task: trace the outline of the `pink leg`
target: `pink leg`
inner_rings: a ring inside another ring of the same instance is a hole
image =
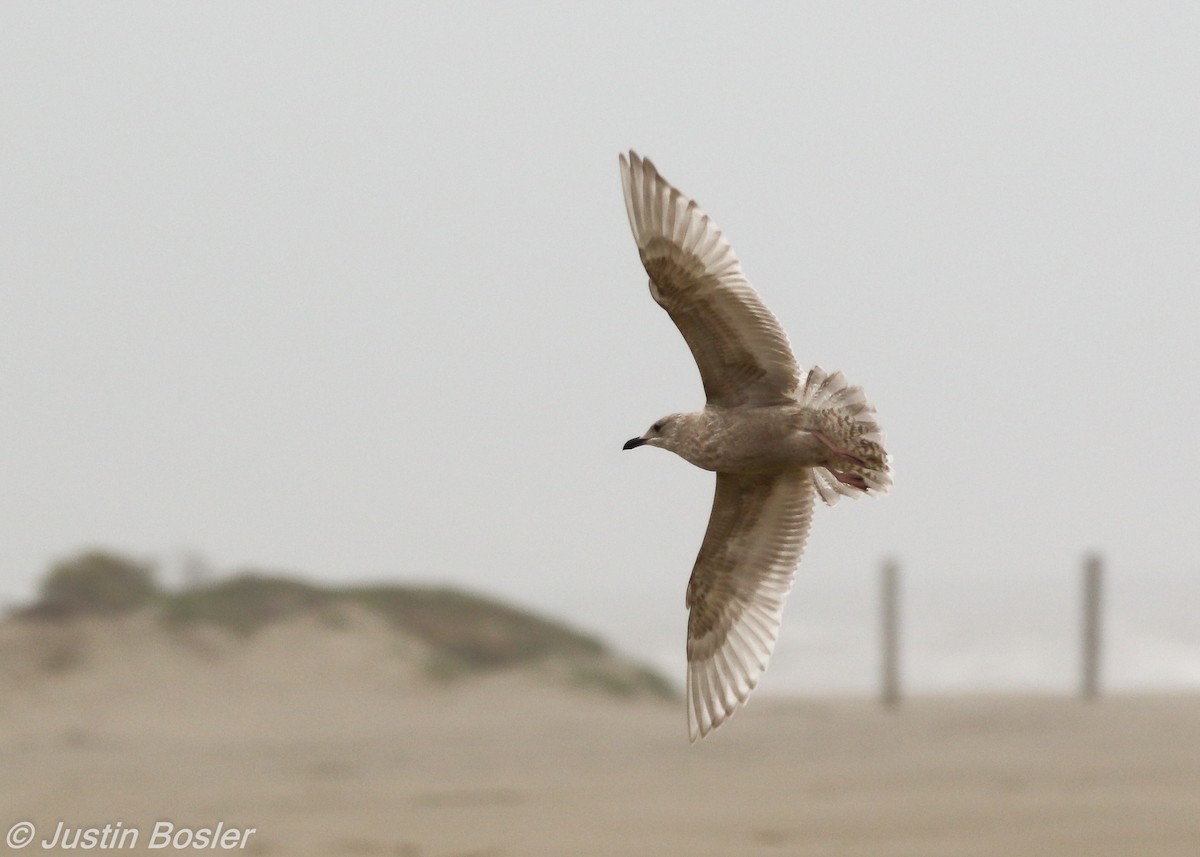
[[[865,467],[866,463],[863,459],[836,445],[822,433],[815,431],[811,433],[832,452],[835,457],[856,465]],[[869,487],[863,476],[855,472],[836,469],[826,464],[826,469],[841,483],[860,490],[866,491]]]
[[[827,447],[838,457],[860,466],[866,466],[866,461],[850,452],[836,445],[822,433],[814,430],[811,434]]]
[[[864,491],[868,490],[869,487],[864,478],[860,474],[852,472],[840,471],[832,468],[826,467],[827,471],[831,473],[839,482]]]

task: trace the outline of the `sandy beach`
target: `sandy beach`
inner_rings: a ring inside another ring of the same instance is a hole
[[[269,629],[247,645],[211,635],[166,650],[134,621],[118,631],[4,628],[4,692],[0,700],[0,803],[3,828],[28,820],[37,836],[22,853],[76,853],[42,846],[58,827],[137,830],[138,842],[106,849],[141,854],[175,853],[147,846],[156,821],[196,830],[252,829],[236,851],[274,855],[402,855],[408,857],[531,855],[976,855],[1197,856],[1200,852],[1200,697],[1112,697],[1090,705],[1066,698],[972,697],[916,698],[890,713],[871,700],[758,698],[706,741],[688,745],[682,702],[619,699],[550,683],[536,673],[508,672],[456,683],[431,684],[406,667],[392,635],[363,621],[341,632],[300,622]],[[71,633],[89,647],[89,664],[39,675],[29,670],[29,657],[49,657]]]

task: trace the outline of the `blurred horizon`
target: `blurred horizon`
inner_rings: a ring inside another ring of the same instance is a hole
[[[1040,632],[1011,637],[972,635],[968,621],[958,628],[912,629],[901,565],[900,670],[903,696],[991,693],[1078,695],[1080,678],[1082,599],[1077,597],[1071,613],[1056,623],[1045,621]],[[774,658],[758,692],[764,695],[797,696],[876,696],[879,692],[881,654],[878,622],[856,627],[798,627],[787,623],[785,610],[785,634],[795,635],[783,665]],[[1100,693],[1200,692],[1200,672],[1186,642],[1140,635],[1127,619],[1128,611],[1110,615],[1112,576],[1099,556],[1105,574],[1102,600]],[[168,563],[99,548],[66,554],[41,577],[41,596],[2,604],[1,620],[46,600],[45,582],[56,569],[84,563],[92,556],[108,557],[118,564],[145,568],[162,592],[179,594],[224,586],[246,575],[336,590],[324,577],[302,569],[241,568],[216,569],[198,552],[181,553]],[[655,669],[670,683],[683,686],[683,640],[655,654],[629,647],[572,618],[553,614],[501,593],[450,586],[465,596],[481,596],[500,606],[515,608],[596,639],[616,655]],[[339,587],[419,587],[433,590],[450,585],[444,580],[394,577],[342,580]],[[866,606],[878,617],[878,591],[861,593],[872,602]],[[1081,584],[1081,565],[1075,581]]]

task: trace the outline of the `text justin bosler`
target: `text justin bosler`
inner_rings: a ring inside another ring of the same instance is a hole
[[[171,821],[157,821],[145,846],[149,849],[175,848],[236,850],[245,848],[250,837],[258,828],[244,828],[226,827],[223,821],[212,827],[176,827]],[[122,822],[108,823],[102,827],[72,828],[60,820],[50,838],[41,840],[41,848],[46,849],[59,847],[65,849],[121,849],[137,847],[140,835],[138,828],[125,827]]]

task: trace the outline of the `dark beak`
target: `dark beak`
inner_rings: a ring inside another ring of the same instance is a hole
[[[623,450],[633,449],[646,443],[646,439],[639,437],[635,437],[626,442],[623,446]]]

